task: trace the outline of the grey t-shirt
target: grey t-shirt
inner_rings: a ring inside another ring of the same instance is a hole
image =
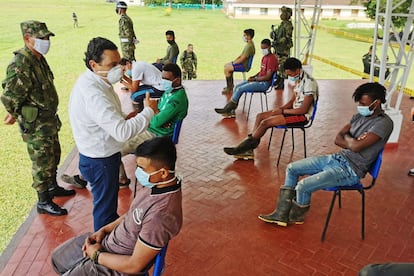
[[[391,134],[393,129],[393,122],[389,116],[383,112],[373,117],[373,116],[366,117],[359,114],[355,114],[350,121],[351,126],[350,133],[352,137],[356,138],[366,132],[371,132],[382,138],[374,144],[366,148],[359,152],[353,152],[348,149],[342,149],[339,154],[345,157],[356,174],[361,178],[363,178],[370,168],[372,164],[376,159],[380,150],[383,149]]]
[[[182,204],[181,181],[177,182],[179,184],[159,189],[155,187],[151,189],[145,187],[139,190],[135,198],[131,204],[131,206],[124,219],[110,234],[106,236],[102,243],[104,250],[113,253],[128,255],[132,255],[135,245],[138,240],[147,246],[153,249],[158,250],[165,246],[170,239],[178,234],[182,225]]]

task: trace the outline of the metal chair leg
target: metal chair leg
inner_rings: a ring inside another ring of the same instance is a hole
[[[365,237],[365,193],[363,189],[360,191],[362,198],[362,205],[361,224],[361,235],[363,241]]]
[[[335,191],[332,199],[328,213],[325,224],[323,232],[321,238],[322,243],[325,239],[326,234],[327,230],[330,220],[334,204],[336,199],[337,193],[337,191]]]
[[[291,128],[292,142],[292,152],[293,152],[295,147],[294,138],[294,130],[295,129]]]
[[[273,132],[274,128],[272,126],[271,130],[270,137],[269,137],[268,150],[269,151],[271,143]]]
[[[251,106],[253,94],[252,92],[250,95],[250,100],[248,110],[246,121],[247,119],[248,121],[249,117]]]
[[[247,93],[244,93],[244,100],[242,113],[243,112],[244,114],[246,101],[247,95]]]
[[[307,157],[306,144],[306,132],[305,128],[301,128],[302,132],[303,130],[303,135],[304,151],[304,155],[305,159]]]
[[[279,154],[277,162],[277,166],[278,166],[280,161],[282,149],[283,149],[284,142],[286,134],[286,132],[289,130],[286,128],[285,127],[283,135],[282,142],[279,152]]]

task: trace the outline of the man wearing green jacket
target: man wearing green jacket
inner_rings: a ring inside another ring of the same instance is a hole
[[[121,151],[121,155],[124,156],[128,154],[134,153],[136,148],[145,141],[157,136],[173,136],[174,126],[176,122],[185,118],[188,110],[188,100],[186,92],[181,83],[182,75],[181,70],[177,64],[169,63],[164,65],[162,73],[162,86],[165,91],[159,100],[158,107],[159,111],[151,120],[148,129],[126,142]],[[130,181],[127,177],[122,164],[121,163],[120,174],[120,188],[128,187]]]

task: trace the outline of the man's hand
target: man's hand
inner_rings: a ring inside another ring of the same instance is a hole
[[[95,251],[100,250],[102,249],[102,245],[94,240],[94,238],[92,238],[92,236],[85,238],[85,242],[82,248],[83,254],[84,257],[88,256],[91,259]]]
[[[158,101],[154,99],[151,99],[150,97],[150,93],[147,92],[146,95],[146,97],[144,101],[144,107],[147,106],[151,108],[154,112],[155,114],[158,113]]]
[[[137,109],[136,109],[130,113],[126,116],[125,120],[128,120],[136,116],[137,115],[139,110]]]
[[[248,78],[249,83],[250,82],[252,82],[256,81],[256,80],[255,76],[252,76]]]
[[[5,118],[4,116],[4,120],[3,121],[5,125],[13,125],[16,121],[16,120],[11,114],[7,112]]]

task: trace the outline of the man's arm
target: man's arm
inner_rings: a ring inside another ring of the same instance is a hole
[[[243,55],[238,56],[233,62],[235,64],[240,64],[244,62],[246,60],[247,60],[248,57],[247,57],[242,54]]]
[[[302,115],[307,113],[310,107],[313,103],[313,97],[312,95],[308,95],[304,97],[304,100],[301,107],[299,108],[293,108],[293,103],[295,99],[294,93],[290,102],[289,100],[289,105],[287,105],[287,104],[281,107],[282,108],[284,109],[283,114],[296,115]]]
[[[374,133],[370,132],[366,132],[361,135],[360,136],[355,138],[351,136],[350,132],[351,124],[346,124],[337,135],[335,139],[335,144],[345,149],[349,149],[354,152],[359,152],[368,147],[372,145],[381,139],[381,137],[380,137]]]

